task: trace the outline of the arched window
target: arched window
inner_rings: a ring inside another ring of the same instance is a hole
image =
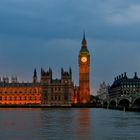
[[[57,96],[55,96],[55,100],[57,100]]]
[[[29,100],[32,100],[31,96],[30,95]]]
[[[59,94],[59,100],[61,100],[61,96]]]

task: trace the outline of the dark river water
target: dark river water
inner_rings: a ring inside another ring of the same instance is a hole
[[[0,109],[0,140],[140,140],[140,112],[126,112],[113,110],[101,109],[92,108],[80,109],[70,108],[72,109],[53,109],[55,108],[49,109],[33,109],[25,108],[27,109],[19,108],[13,108],[9,109]]]

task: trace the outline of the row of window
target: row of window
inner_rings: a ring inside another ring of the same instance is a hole
[[[52,87],[51,90],[52,92],[59,91],[67,89],[67,88],[56,87]]]
[[[51,100],[56,101],[56,100],[59,101],[61,100],[61,96],[59,95],[60,96],[56,95],[58,96],[51,96]]]
[[[135,93],[133,94],[138,93],[140,92],[133,90],[131,91],[122,91],[123,94],[132,94]]]
[[[13,97],[8,97],[6,96],[2,98],[2,96],[0,96],[0,100],[15,100],[13,101],[18,100],[37,100],[37,97],[31,97],[33,96],[25,97],[27,96],[21,97],[15,97],[17,96]]]
[[[53,88],[51,88],[52,93],[53,92],[57,91],[61,91],[61,88],[57,87]]]
[[[136,84],[126,84],[122,85],[122,87],[140,87],[140,85]]]
[[[60,101],[61,99],[61,95],[52,95],[51,98],[51,100],[56,101]],[[68,100],[68,97],[65,93],[64,100]]]
[[[15,92],[9,91],[11,92],[4,91],[0,91],[0,93],[6,93],[4,94],[9,93],[38,93],[35,91],[18,91],[20,92],[14,91]]]

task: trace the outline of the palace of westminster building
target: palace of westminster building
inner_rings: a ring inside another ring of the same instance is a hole
[[[78,57],[79,71],[79,86],[74,86],[72,79],[72,72],[71,67],[68,72],[64,71],[62,67],[61,72],[61,78],[59,79],[52,79],[52,70],[50,67],[46,72],[42,67],[41,70],[41,77],[39,83],[38,80],[36,69],[34,70],[32,82],[28,83],[20,82],[18,82],[17,77],[12,77],[10,81],[8,77],[3,77],[0,81],[0,105],[28,105],[49,106],[70,106],[73,104],[82,104],[89,103],[90,101],[90,54],[87,47],[87,43],[85,38],[85,34],[84,33],[83,37],[81,49],[80,49]]]

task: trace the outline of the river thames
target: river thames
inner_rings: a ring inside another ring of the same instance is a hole
[[[27,108],[12,108],[8,109],[0,108],[0,140],[140,140],[140,112],[126,112],[115,110],[102,109],[92,108],[73,108],[57,109],[53,108],[49,109]]]

